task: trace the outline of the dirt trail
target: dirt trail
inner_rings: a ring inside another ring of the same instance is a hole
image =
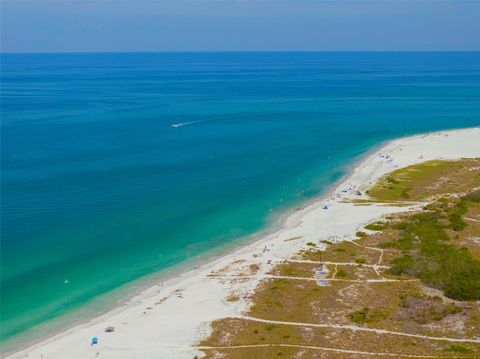
[[[211,278],[220,278],[243,279],[280,279],[295,280],[314,281],[318,281],[318,278],[310,277],[296,277],[292,276],[272,275],[268,274],[256,275],[230,275],[212,274],[208,276]],[[418,279],[387,279],[389,278],[371,279],[356,280],[354,279],[338,279],[326,278],[323,280],[330,281],[346,282],[359,283],[369,283],[392,282],[416,282],[421,281]]]
[[[328,324],[323,324],[279,321],[263,319],[249,316],[239,316],[234,318],[242,319],[264,323],[309,327],[323,328],[346,329],[357,331],[364,331],[371,332],[379,334],[388,334],[409,337],[432,340],[441,341],[455,342],[474,343],[480,344],[480,339],[451,338],[447,337],[438,337],[392,331],[380,329],[361,327],[354,325]]]
[[[340,265],[359,266],[359,264],[354,262],[338,262],[324,261],[304,260],[297,260],[291,259],[293,260],[286,260],[286,262],[298,263],[323,264]],[[374,268],[374,267],[387,269],[391,267],[388,266],[380,265],[376,264],[361,264],[362,267],[367,267]]]
[[[470,221],[479,222],[480,224],[480,220],[472,218],[466,217],[463,218]]]
[[[203,350],[226,349],[258,348],[265,347],[277,347],[296,348],[318,350],[329,351],[341,353],[362,355],[369,356],[386,356],[398,358],[452,358],[452,356],[424,355],[403,354],[380,352],[371,352],[352,350],[332,348],[327,347],[313,346],[304,345],[284,344],[253,344],[249,345],[244,345],[222,346],[201,346],[197,349]]]

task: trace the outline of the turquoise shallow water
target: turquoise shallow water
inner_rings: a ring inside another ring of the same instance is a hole
[[[237,53],[139,54],[95,54],[1,55],[2,180],[1,237],[1,340],[37,335],[52,329],[41,325],[97,304],[94,311],[102,311],[112,302],[92,300],[150,274],[235,241],[267,226],[273,214],[319,194],[341,177],[356,158],[383,141],[397,136],[442,129],[480,125],[480,53]]]

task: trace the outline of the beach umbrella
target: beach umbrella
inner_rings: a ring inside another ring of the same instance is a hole
[[[92,346],[94,344],[98,344],[98,338],[97,337],[93,337],[91,342]]]

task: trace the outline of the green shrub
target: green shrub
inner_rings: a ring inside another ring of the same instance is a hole
[[[394,177],[388,176],[386,179],[387,182],[391,184],[399,184],[400,182],[393,178]]]
[[[265,325],[267,326],[265,327],[267,331],[271,331],[277,327],[277,325],[273,324],[267,324],[269,325]]]
[[[365,226],[364,228],[370,230],[376,231],[380,231],[386,229],[388,226],[389,225],[383,222],[374,222],[376,223],[372,223]]]
[[[480,203],[480,190],[479,190],[472,192],[464,196],[463,199],[466,201],[476,203]]]
[[[296,276],[297,274],[297,273],[293,268],[287,267],[285,268],[283,268],[281,272],[282,272],[282,275],[289,276]]]
[[[359,264],[364,264],[366,261],[366,259],[362,257],[359,257],[355,259],[355,262]]]
[[[396,275],[400,275],[404,274],[413,276],[414,274],[415,261],[412,255],[408,253],[406,253],[401,256],[393,259],[392,261],[392,265],[388,271],[390,274]]]
[[[373,310],[369,316],[367,317],[368,322],[375,322],[386,319],[390,316],[390,310],[386,308],[378,308],[374,310]]]
[[[362,308],[362,309],[349,313],[348,316],[354,323],[361,324],[376,322],[388,318],[390,314],[390,310],[386,308],[379,308],[371,310],[367,307]]]
[[[459,300],[480,300],[480,269],[477,261],[477,265],[473,271],[474,272],[462,271],[457,271],[456,273],[452,273],[451,279],[446,284],[444,289],[445,291],[445,295],[451,298]]]
[[[353,322],[358,324],[362,324],[366,323],[368,315],[369,309],[368,307],[365,307],[361,309],[350,313],[349,312],[348,316]]]
[[[473,351],[472,349],[459,345],[450,345],[450,347],[444,350],[449,351],[463,353],[469,353]]]
[[[402,230],[406,228],[407,226],[407,222],[395,222],[397,223],[393,223],[391,226],[393,229]]]
[[[407,189],[402,189],[400,193],[400,197],[404,199],[406,199],[410,198],[409,194]]]

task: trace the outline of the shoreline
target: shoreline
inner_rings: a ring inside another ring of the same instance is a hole
[[[263,273],[266,259],[271,257],[273,264],[301,249],[308,240],[326,238],[337,234],[336,241],[346,237],[355,229],[379,216],[396,211],[406,211],[408,207],[396,208],[377,206],[364,207],[362,216],[352,203],[341,203],[346,199],[364,199],[363,191],[370,183],[388,172],[407,165],[437,158],[453,159],[459,157],[480,156],[480,146],[466,139],[480,140],[480,127],[441,131],[402,137],[380,143],[355,161],[345,175],[321,194],[285,210],[261,231],[237,240],[230,247],[226,245],[194,269],[186,270],[187,266],[191,268],[192,261],[183,262],[164,278],[153,278],[158,272],[144,278],[151,283],[141,286],[118,302],[108,312],[47,335],[12,351],[2,354],[9,358],[22,358],[29,354],[41,355],[45,358],[62,358],[68,352],[76,358],[93,357],[97,350],[102,357],[127,358],[149,355],[159,356],[192,357],[199,354],[192,345],[208,333],[208,323],[213,320],[240,312],[248,307],[248,296],[236,303],[225,302],[231,287],[216,283],[207,277],[210,271],[233,265],[240,260],[258,262],[260,256]],[[125,337],[120,338],[120,333],[127,327],[130,334],[140,336],[141,331],[148,331],[151,326],[161,333],[147,333],[159,337],[154,341],[148,336],[137,344],[127,340],[131,345],[126,347]],[[186,293],[193,287],[195,296],[190,298],[188,304],[195,306],[212,299],[205,307],[206,313],[191,313],[191,306],[185,307],[179,299],[187,298]],[[255,279],[244,285],[233,286],[232,290],[247,294],[254,290],[260,279]],[[162,300],[158,307],[156,318],[149,312],[141,311],[140,307],[157,305],[158,299]],[[103,327],[109,326],[111,322],[116,322],[117,332],[110,334],[103,333]],[[378,158],[378,152],[390,153],[395,160],[391,163]],[[95,348],[89,347],[89,338],[98,335],[102,342]],[[286,236],[301,233],[303,238],[290,241]],[[348,211],[355,212],[354,218],[347,217],[347,223],[343,218]],[[183,315],[188,321],[171,323]],[[322,209],[324,202],[329,204],[329,210]],[[357,190],[362,191],[362,196],[354,195]],[[418,156],[420,150],[429,154]],[[175,329],[173,333],[168,333],[168,328]],[[181,287],[181,296],[175,287]],[[168,305],[166,311],[159,310]],[[264,245],[268,252],[261,250]],[[153,285],[149,279],[158,283]],[[142,323],[148,318],[148,324]],[[138,324],[130,325],[134,320]],[[339,227],[346,227],[346,232]]]
[[[399,137],[382,141],[357,157],[355,161],[345,166],[345,174],[318,194],[285,207],[276,209],[273,213],[268,214],[264,228],[249,235],[237,238],[232,241],[216,247],[168,267],[149,274],[130,283],[125,284],[111,292],[101,295],[86,306],[89,307],[97,301],[102,301],[110,297],[117,298],[114,304],[97,313],[88,312],[88,308],[81,308],[65,315],[64,324],[60,328],[51,330],[44,334],[32,335],[22,343],[14,349],[4,351],[0,350],[0,358],[6,358],[28,349],[79,326],[84,325],[97,318],[110,314],[127,305],[132,300],[160,282],[166,283],[171,281],[180,282],[183,276],[194,272],[196,267],[202,268],[211,264],[234,252],[242,249],[256,242],[281,230],[288,218],[320,201],[320,202],[332,195],[341,184],[347,181],[361,161],[367,158],[391,142],[401,138],[412,137],[408,136]],[[15,342],[16,337],[4,341],[11,346],[10,341]],[[61,321],[63,317],[53,318],[51,322]],[[49,326],[48,322],[37,325],[38,327]],[[87,318],[81,319],[82,314],[87,314]],[[19,336],[29,336],[20,332]],[[462,128],[461,130],[470,128]]]

